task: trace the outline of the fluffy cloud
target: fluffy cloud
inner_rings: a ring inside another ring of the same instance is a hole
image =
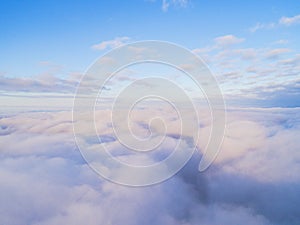
[[[0,120],[0,193],[0,223],[9,225],[18,224],[126,224],[134,225],[143,224],[197,225],[202,224],[214,225],[221,224],[297,224],[299,220],[300,189],[299,162],[300,158],[298,138],[300,129],[299,109],[261,109],[243,110],[233,109],[228,111],[228,126],[222,150],[215,163],[211,168],[203,173],[199,173],[197,169],[203,148],[201,138],[198,144],[199,150],[182,170],[174,177],[160,184],[141,188],[131,188],[113,184],[97,176],[83,160],[74,142],[70,112],[36,112],[2,116]],[[111,126],[105,122],[109,117],[109,111],[99,110],[97,116],[97,127],[104,140],[115,149],[119,148],[116,139],[109,138],[112,134]],[[147,117],[155,113],[155,110],[146,115],[144,111],[137,111],[134,117],[136,125],[132,128],[147,132],[148,126],[138,126],[145,123]],[[209,114],[200,109],[201,121],[201,135],[205,136],[210,129]],[[167,141],[169,148],[178,139],[175,126],[170,131]],[[174,122],[174,117],[166,117],[168,123]],[[90,132],[88,128],[82,127],[82,132]],[[97,143],[91,140],[91,146]]]

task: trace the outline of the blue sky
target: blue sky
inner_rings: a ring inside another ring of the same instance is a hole
[[[232,57],[227,51],[241,52],[239,54],[256,54],[257,66],[266,70],[280,60],[297,61],[295,66],[288,71],[299,72],[299,59],[300,17],[300,1],[201,1],[171,0],[157,1],[150,0],[112,1],[1,1],[0,18],[0,27],[1,31],[0,42],[1,53],[0,70],[0,75],[10,78],[34,78],[52,75],[59,78],[65,78],[75,73],[83,73],[94,60],[115,46],[113,41],[119,40],[123,43],[144,40],[162,40],[176,43],[194,51],[205,60],[216,75],[221,81],[225,80],[224,91],[235,89],[238,86],[249,87],[249,79],[245,75],[245,70],[253,66],[248,59],[236,61],[236,68],[226,69],[219,65]],[[227,79],[224,75],[238,72],[244,75],[233,84],[231,79]],[[111,43],[100,49],[93,47],[105,41]],[[276,79],[277,84],[287,83],[284,78]],[[288,77],[287,80],[291,83],[299,82],[292,78]],[[261,78],[261,72],[255,71],[256,75]],[[227,58],[218,57],[223,54],[227,54]],[[272,74],[269,80],[275,80]],[[261,57],[257,56],[258,51]],[[224,45],[224,41],[229,43]]]

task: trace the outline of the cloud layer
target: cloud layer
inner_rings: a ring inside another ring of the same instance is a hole
[[[199,173],[197,169],[203,147],[202,141],[210,128],[208,114],[202,112],[201,129],[201,136],[198,146],[199,151],[177,175],[163,183],[143,188],[130,188],[111,183],[96,175],[81,157],[73,139],[70,112],[27,113],[3,116],[0,120],[0,149],[1,153],[0,164],[0,213],[0,223],[9,225],[20,224],[126,224],[134,225],[143,224],[197,225],[202,224],[216,225],[221,224],[297,224],[299,220],[300,187],[299,163],[300,159],[298,138],[300,131],[299,109],[261,109],[243,110],[229,110],[227,131],[222,150],[214,165],[204,173]],[[104,141],[111,144],[112,150],[120,149],[112,135],[111,127],[105,122],[110,113],[100,110],[97,114],[102,115],[97,124]],[[144,111],[134,117],[137,123],[134,129],[147,132],[147,126],[138,126],[146,120]],[[177,137],[174,128],[170,133],[167,143],[170,147]],[[90,132],[83,127],[81,132]],[[90,145],[97,145],[92,140]],[[170,122],[174,118],[167,118]]]

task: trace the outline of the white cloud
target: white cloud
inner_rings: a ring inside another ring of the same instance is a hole
[[[60,78],[51,74],[47,73],[43,74],[41,74],[37,77],[27,77],[21,78],[17,77],[13,78],[2,76],[0,78],[0,87],[1,91],[12,92],[35,92],[68,93],[73,92],[76,87],[77,83],[77,81],[66,78]]]
[[[243,96],[248,98],[238,103],[243,104],[247,102],[252,105],[259,104],[259,105],[266,104],[265,106],[287,106],[287,104],[293,106],[300,105],[300,102],[295,99],[299,96],[298,85],[299,70],[300,72],[299,56],[294,50],[286,47],[280,48],[272,44],[265,48],[237,48],[233,43],[238,43],[243,40],[232,35],[227,35],[215,39],[216,44],[201,48],[194,49],[193,52],[200,55],[207,62],[221,84],[222,91],[228,99],[237,98]],[[280,40],[277,44],[286,44],[287,40]],[[264,99],[264,102],[254,101],[259,99]],[[287,93],[283,94],[283,89]]]
[[[272,59],[276,58],[285,53],[291,52],[291,50],[287,48],[279,48],[277,49],[273,49],[267,52],[266,55],[267,58]]]
[[[250,33],[251,31],[252,33],[258,31],[256,30],[267,29],[271,29],[275,28],[276,24],[277,23],[257,23],[257,24],[249,29]]]
[[[288,26],[296,24],[300,24],[300,15],[295,15],[297,16],[289,17],[283,17],[279,20],[279,24]]]
[[[27,113],[8,115],[0,119],[0,126],[3,132],[0,133],[0,193],[0,208],[1,214],[0,223],[9,225],[28,224],[50,225],[55,224],[91,224],[158,225],[162,224],[173,225],[195,225],[202,224],[215,225],[224,223],[229,224],[297,224],[300,218],[298,213],[300,180],[298,160],[300,160],[298,139],[300,128],[299,109],[235,109],[229,111],[227,133],[222,151],[214,165],[207,171],[201,174],[197,171],[200,155],[196,154],[181,172],[164,183],[143,188],[130,188],[114,184],[104,180],[91,171],[80,155],[74,144],[70,112]],[[110,117],[108,110],[100,110],[96,116],[100,134],[111,135],[111,128],[105,121]],[[201,125],[204,136],[209,129],[210,120],[205,117],[210,114],[200,109]],[[138,122],[154,114],[154,110],[147,112],[143,110],[136,112],[134,119]],[[169,149],[176,140],[175,129],[169,131],[174,135],[167,138]],[[173,119],[167,111],[165,115],[173,124]],[[146,127],[134,126],[142,132]],[[91,132],[83,127],[82,132]],[[116,140],[109,143],[116,144]]]
[[[128,37],[116,37],[115,39],[111,40],[104,41],[98,44],[93,45],[92,48],[92,49],[99,50],[104,50],[108,48],[115,48],[120,46],[123,45],[131,39]]]
[[[231,35],[224,35],[226,36],[221,36],[214,39],[217,46],[224,47],[232,46],[233,45],[238,44],[244,41],[246,39],[235,37],[237,36]]]
[[[189,1],[190,0],[162,0],[162,10],[165,12],[167,12],[170,6],[180,7],[183,8],[181,7],[186,7],[188,5]]]
[[[233,52],[235,53],[241,57],[242,59],[247,60],[255,59],[256,58],[258,53],[256,49],[252,48],[247,48],[243,49],[238,49]]]
[[[284,26],[289,26],[293,25],[300,24],[300,15],[295,15],[297,16],[290,17],[286,17],[284,16],[280,18],[277,22],[265,23],[258,23],[254,26],[249,29],[250,32],[255,32],[259,30],[266,29],[266,30],[275,28],[281,25]]]
[[[289,43],[289,41],[284,39],[280,39],[280,40],[273,42],[272,44],[284,45]]]
[[[162,3],[162,9],[165,13],[167,11],[170,5],[170,2],[169,4],[167,0],[163,0]]]

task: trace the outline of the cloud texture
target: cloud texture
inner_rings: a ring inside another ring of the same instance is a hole
[[[36,112],[2,116],[0,120],[0,224],[12,225],[27,224],[126,224],[131,225],[146,224],[193,225],[206,224],[210,225],[225,224],[297,224],[300,219],[300,179],[299,170],[300,154],[299,150],[300,118],[299,109],[257,109],[247,110],[235,109],[229,111],[227,132],[221,152],[213,166],[203,173],[199,173],[197,169],[203,148],[201,138],[198,144],[199,151],[177,175],[163,183],[142,188],[133,188],[121,186],[107,181],[95,174],[82,158],[74,142],[70,112]],[[104,141],[116,148],[116,140],[112,138],[111,127],[104,122],[108,112],[98,111],[101,116],[97,124]],[[204,112],[201,123],[201,134],[203,138],[210,129],[208,119]],[[141,111],[139,115],[135,117],[137,124],[135,128],[147,132],[147,126],[138,126],[144,122],[145,113]],[[166,141],[169,146],[178,138],[173,130]],[[83,127],[81,132],[90,132]],[[96,144],[91,140],[90,145]]]

